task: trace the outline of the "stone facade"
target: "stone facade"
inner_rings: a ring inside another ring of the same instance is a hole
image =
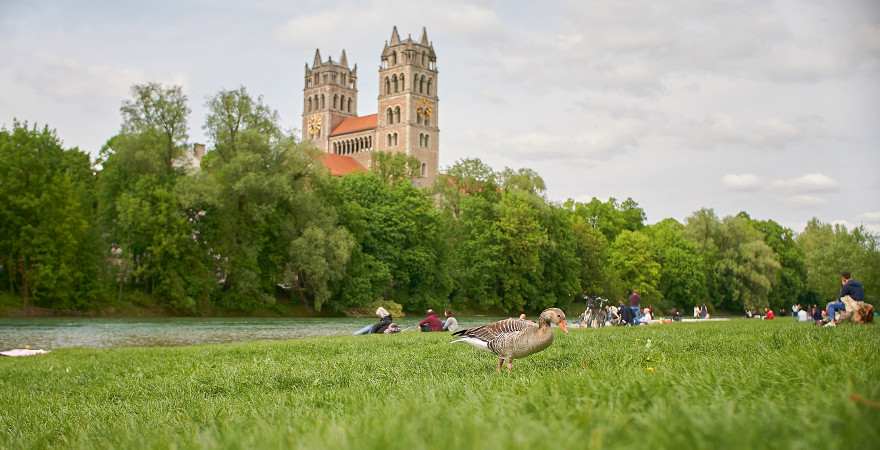
[[[420,176],[414,182],[422,186],[429,186],[435,181],[439,167],[438,74],[435,52],[424,27],[419,41],[408,38],[402,41],[395,26],[390,41],[386,41],[380,58],[378,107],[377,114],[357,116],[357,65],[350,69],[344,49],[338,62],[322,60],[318,49],[311,67],[307,64],[305,68],[302,127],[304,140],[308,140],[327,153],[350,156],[366,167],[370,167],[373,151],[403,153],[419,160],[421,164]]]

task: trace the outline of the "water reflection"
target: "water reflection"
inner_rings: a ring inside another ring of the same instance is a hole
[[[371,319],[337,318],[177,318],[155,319],[69,319],[41,318],[37,319],[0,319],[0,350],[25,347],[51,349],[70,347],[165,346],[275,339],[287,339],[318,336],[330,336],[349,335],[357,329],[372,322]],[[489,322],[496,318],[480,317],[459,317],[459,323],[465,327]],[[414,330],[419,318],[410,317],[395,321],[405,329]]]

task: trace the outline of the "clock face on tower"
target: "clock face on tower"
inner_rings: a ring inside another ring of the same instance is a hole
[[[308,119],[308,123],[307,124],[308,128],[308,132],[310,136],[320,136],[321,131],[322,127],[322,120],[319,116],[315,116]]]
[[[417,108],[417,112],[423,116],[427,118],[431,118],[433,112],[431,103],[425,100],[421,100]]]

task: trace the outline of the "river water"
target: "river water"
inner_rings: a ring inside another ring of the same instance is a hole
[[[53,349],[69,347],[83,347],[100,348],[126,346],[168,346],[275,339],[288,339],[321,336],[335,336],[350,335],[356,330],[377,320],[366,318],[173,318],[151,319],[40,318],[36,319],[0,319],[0,350],[15,348],[29,348]],[[460,324],[465,327],[487,323],[498,318],[480,317],[458,317]],[[394,321],[407,331],[415,330],[419,317],[409,317]]]

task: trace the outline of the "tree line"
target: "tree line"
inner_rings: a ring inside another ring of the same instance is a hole
[[[206,102],[208,114],[203,126],[211,145],[197,172],[181,163],[188,153],[188,99],[179,87],[151,83],[132,86],[132,97],[122,102],[120,131],[103,145],[95,161],[78,148],[65,148],[54,130],[16,121],[0,133],[0,295],[25,309],[94,310],[134,301],[157,305],[175,314],[205,314],[220,310],[245,313],[291,302],[316,311],[338,311],[392,301],[409,310],[450,307],[467,310],[521,311],[575,303],[583,292],[622,301],[629,289],[639,289],[644,302],[663,310],[688,308],[701,302],[726,311],[826,302],[838,291],[837,273],[847,269],[865,282],[869,297],[880,291],[880,253],[877,236],[860,227],[853,229],[811,220],[799,234],[771,220],[756,220],[744,212],[721,218],[710,209],[697,210],[682,223],[669,218],[648,226],[644,210],[633,199],[553,202],[546,199],[544,180],[532,169],[495,170],[476,158],[453,163],[430,190],[415,188],[410,181],[419,165],[404,155],[376,153],[372,172],[332,178],[318,160],[319,151],[281,129],[277,112],[243,88],[220,91]]]

